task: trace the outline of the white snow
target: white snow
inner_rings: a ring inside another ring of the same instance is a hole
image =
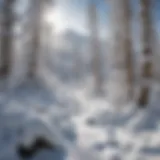
[[[138,110],[134,104],[129,104],[128,109],[113,109],[113,106],[108,103],[107,96],[99,98],[92,95],[91,96],[90,87],[87,83],[83,86],[79,86],[62,84],[53,85],[52,92],[51,92],[40,85],[35,84],[32,82],[28,82],[10,92],[4,92],[0,94],[1,112],[0,111],[1,117],[0,148],[0,160],[8,160],[10,159],[17,160],[18,158],[15,152],[15,146],[21,141],[27,144],[31,143],[34,137],[38,135],[45,135],[51,141],[58,146],[62,147],[61,151],[51,152],[46,151],[36,154],[38,155],[34,158],[39,160],[44,159],[48,160],[55,156],[57,160],[111,160],[117,159],[128,160],[137,160],[138,158],[150,160],[153,160],[160,156],[160,152],[151,154],[155,151],[141,152],[144,147],[156,148],[160,150],[159,125],[159,119],[153,115],[160,109],[156,105],[151,108],[144,110]],[[153,128],[148,128],[146,119],[148,119],[149,117],[152,122]],[[50,81],[46,85],[52,87],[51,83],[57,83]],[[157,100],[153,100],[157,103]]]

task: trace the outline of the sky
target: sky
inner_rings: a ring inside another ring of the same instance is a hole
[[[88,13],[87,9],[89,0],[57,0],[55,3],[53,12],[54,16],[54,23],[56,32],[62,32],[68,28],[71,28],[82,34],[87,34],[88,30]],[[99,21],[99,26],[101,29],[101,34],[104,34],[106,26],[107,20],[107,15],[104,14],[106,14],[107,6],[102,0],[100,4],[100,1],[95,1],[97,5]]]
[[[53,25],[53,29],[56,34],[60,34],[64,32],[69,29],[71,29],[83,35],[89,34],[89,30],[88,23],[89,19],[88,12],[88,5],[90,0],[51,0],[54,1],[53,6],[53,8],[49,10],[47,14],[45,16],[46,21],[51,22]],[[107,0],[93,0],[96,4],[97,8],[99,33],[101,37],[110,39],[111,35],[112,36],[110,32],[111,32],[109,25],[109,6],[107,2]],[[139,16],[138,18],[139,13],[139,9],[138,4],[139,0],[131,0],[131,6],[133,13],[133,33],[134,39],[138,38],[139,31],[138,33],[139,26],[138,28],[139,22]],[[154,16],[154,22],[155,22],[158,33],[159,36],[160,34],[160,9],[159,11],[160,5],[160,0],[153,0],[154,2],[154,10],[153,8]],[[18,0],[22,2],[23,3],[19,3],[19,10],[24,10],[22,6],[24,6],[28,0]]]
[[[87,34],[89,29],[87,25],[88,21],[87,8],[88,5],[90,0],[55,0],[54,8],[53,12],[55,31],[57,33],[65,31],[67,28],[71,28],[82,34]],[[100,35],[103,37],[110,37],[109,21],[109,5],[107,4],[107,0],[92,0],[96,3],[98,12],[98,20]],[[137,31],[137,26],[139,19],[138,15],[139,13],[139,0],[131,0],[131,5],[133,16],[133,27],[135,34]],[[160,27],[160,9],[159,11],[160,5],[160,0],[153,0],[154,4],[154,10],[153,8],[154,17],[154,21],[156,25],[158,31]]]
[[[88,28],[87,23],[88,23],[87,7],[89,3],[90,0],[51,0],[54,1],[53,6],[54,7],[52,11],[49,12],[51,13],[47,15],[49,20],[53,21],[55,29],[56,32],[60,32],[63,31],[68,28],[74,28],[72,29],[79,31],[77,32],[85,33],[86,32]],[[108,21],[109,18],[108,15],[109,6],[107,0],[92,0],[97,6],[99,21],[99,26],[101,30],[106,30],[106,28]],[[157,25],[160,24],[160,9],[159,11],[160,5],[160,0],[152,0],[154,3],[154,10],[155,20]],[[29,0],[17,0],[18,4],[17,2],[18,6],[17,9],[23,12],[25,6]],[[130,0],[131,2],[131,7],[132,7],[134,11],[138,9],[137,5],[139,1],[140,0]],[[0,0],[1,3],[4,0]],[[137,15],[136,11],[134,14],[136,13]]]

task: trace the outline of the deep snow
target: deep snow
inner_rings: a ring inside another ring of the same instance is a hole
[[[139,159],[152,160],[160,158],[160,138],[159,133],[160,121],[159,94],[160,92],[158,83],[154,85],[151,97],[151,103],[147,110],[139,110],[134,104],[130,104],[124,109],[117,110],[112,106],[109,103],[106,96],[100,98],[96,97],[91,94],[92,90],[91,84],[86,82],[82,85],[68,84],[63,83],[58,84],[59,81],[50,77],[46,86],[32,81],[27,81],[18,87],[0,93],[1,114],[0,119],[1,126],[0,139],[0,160],[19,160],[14,149],[19,141],[29,144],[35,136],[40,134],[45,135],[58,146],[56,151],[54,152],[45,151],[37,154],[34,160],[40,160],[44,159],[48,160],[52,159],[61,160],[107,160],[137,160]]]

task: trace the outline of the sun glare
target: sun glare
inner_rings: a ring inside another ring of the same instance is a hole
[[[44,17],[45,22],[49,24],[53,25],[54,31],[56,33],[63,32],[61,31],[65,30],[66,26],[66,23],[64,15],[62,11],[63,10],[61,10],[57,8],[53,9],[55,10],[51,9],[48,9],[45,14]]]

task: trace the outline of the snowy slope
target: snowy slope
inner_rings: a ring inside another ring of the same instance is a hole
[[[132,104],[127,111],[117,111],[110,108],[114,107],[107,102],[107,97],[100,98],[96,98],[91,95],[89,84],[83,86],[67,85],[63,84],[59,85],[59,89],[55,88],[56,92],[52,92],[33,82],[28,82],[19,87],[10,91],[1,93],[0,103],[1,103],[1,126],[0,142],[0,160],[18,159],[18,158],[15,152],[15,147],[19,141],[29,144],[37,134],[45,135],[58,146],[57,150],[53,152],[45,151],[37,154],[34,160],[40,160],[45,158],[47,160],[53,159],[62,160],[85,160],[102,159],[115,160],[119,159],[126,160],[132,160],[142,159],[153,160],[160,157],[160,149],[159,124],[159,113],[160,111],[158,105],[158,93],[153,93],[157,95],[157,99],[151,99],[156,103],[146,110],[137,110],[135,106]]]

